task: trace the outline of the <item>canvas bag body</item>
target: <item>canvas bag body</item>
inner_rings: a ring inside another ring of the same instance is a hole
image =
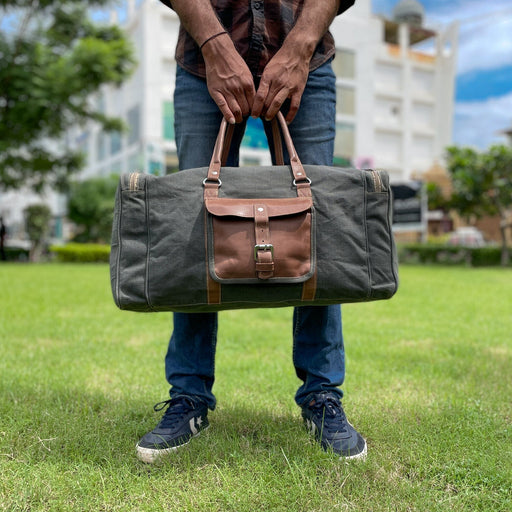
[[[198,168],[160,177],[139,173],[122,175],[116,195],[111,250],[111,280],[113,296],[118,308],[136,311],[166,311],[201,312],[245,308],[333,304],[388,299],[396,292],[398,284],[397,259],[391,227],[391,196],[388,174],[384,171],[349,169],[325,166],[304,165],[303,169],[311,182],[312,209],[311,246],[312,269],[296,280],[246,278],[221,280],[216,274],[211,252],[212,243],[209,228],[214,221],[205,207],[204,182],[212,167]],[[221,168],[222,185],[218,190],[218,199],[275,200],[298,198],[290,166],[256,167]],[[305,293],[305,282],[314,286],[314,292]],[[212,282],[216,290],[212,299]]]

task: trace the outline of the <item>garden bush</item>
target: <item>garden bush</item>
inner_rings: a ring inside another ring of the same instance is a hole
[[[423,244],[418,243],[414,244],[402,244],[398,246],[398,254],[400,263],[425,264],[444,264],[465,265],[474,267],[491,266],[499,266],[501,263],[501,248],[497,246],[474,248],[459,246],[451,246],[435,243],[429,243]],[[509,265],[512,265],[512,261],[509,259]]]
[[[21,247],[17,247],[5,246],[4,250],[7,261],[28,261],[29,257],[29,250],[25,248]]]
[[[110,246],[103,244],[90,244],[70,243],[63,246],[54,246],[50,247],[50,252],[54,254],[59,262],[76,262],[80,263],[109,262]]]

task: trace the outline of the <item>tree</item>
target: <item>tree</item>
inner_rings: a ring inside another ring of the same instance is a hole
[[[426,185],[426,189],[428,201],[428,209],[432,211],[433,210],[440,210],[446,212],[449,208],[449,201],[445,197],[441,188],[437,183],[432,182],[428,182]]]
[[[119,177],[114,175],[108,178],[93,178],[80,182],[76,182],[71,185],[68,206],[68,218],[74,222],[78,227],[79,231],[75,237],[75,241],[82,242],[110,242],[115,194],[119,179]]]
[[[32,261],[38,261],[40,257],[47,237],[50,229],[50,222],[52,218],[52,213],[50,208],[45,204],[34,204],[26,207],[24,211],[25,217],[25,228],[28,236],[31,242],[30,259]]]
[[[105,131],[117,131],[123,128],[121,120],[106,116],[94,107],[91,97],[104,84],[121,84],[130,74],[135,66],[132,48],[119,27],[95,25],[88,17],[87,9],[92,6],[104,6],[109,0],[92,0],[88,2],[77,0],[0,0],[0,14],[14,26],[5,29],[4,22],[0,36],[0,166],[0,188],[15,189],[27,185],[38,193],[46,184],[57,190],[66,190],[71,174],[80,170],[84,162],[80,152],[69,149],[63,141],[68,128],[92,120],[98,122]]]
[[[478,152],[471,148],[448,147],[447,152],[448,169],[451,175],[453,187],[451,202],[452,207],[468,219],[472,216],[479,218],[485,215],[499,215],[502,246],[501,262],[505,266],[508,262],[509,256],[506,238],[506,230],[510,223],[507,218],[512,208],[512,147],[501,145],[491,146],[486,152]]]

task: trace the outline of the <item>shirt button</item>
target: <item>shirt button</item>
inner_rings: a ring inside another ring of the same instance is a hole
[[[263,7],[263,3],[260,1],[256,1],[258,2],[254,2],[254,8],[258,10],[261,10]]]

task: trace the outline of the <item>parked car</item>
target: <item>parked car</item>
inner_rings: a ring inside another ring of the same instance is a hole
[[[474,227],[462,227],[459,228],[449,235],[448,241],[448,245],[456,246],[473,247],[482,247],[486,245],[484,237],[481,231]]]

